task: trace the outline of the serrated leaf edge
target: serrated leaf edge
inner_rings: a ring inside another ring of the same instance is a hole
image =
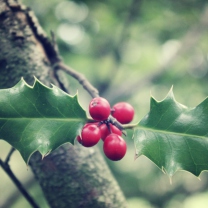
[[[188,110],[193,110],[208,100],[208,96],[202,101],[197,105],[194,107],[190,108],[178,102],[175,98],[173,91],[173,85],[172,85],[169,91],[166,96],[162,100],[158,100],[153,96],[151,92],[150,93],[150,110],[151,108],[151,101],[153,101],[158,104],[159,104],[166,100],[170,98],[178,105]],[[147,155],[142,154],[138,154],[136,151],[136,146],[135,148],[135,154],[134,159],[135,161],[138,157],[143,156],[147,158],[157,166],[163,173],[168,175],[170,180],[171,185],[172,183],[172,178],[175,174],[175,173],[179,171],[183,171],[195,176],[196,177],[200,180],[200,175],[204,172],[208,172],[208,170],[203,170],[197,175],[196,175],[191,172],[187,170],[181,169],[176,169],[174,173],[170,174],[166,171],[165,167],[163,166],[160,167],[146,156]],[[183,133],[179,133],[168,131],[168,134],[173,134],[177,135],[190,136],[190,137],[192,136],[194,137],[203,139],[204,138],[208,138],[204,136],[193,135],[191,134],[187,134],[183,135]],[[153,131],[151,128],[147,128],[139,125],[140,122],[138,122],[137,126],[133,129],[142,129],[146,130],[151,129],[150,131]],[[156,130],[155,129],[153,130],[159,132],[163,133],[162,132],[164,131]],[[133,133],[132,139],[134,139],[134,135]],[[135,143],[134,141],[134,145],[135,147]],[[148,114],[145,115],[148,116]],[[167,135],[167,132],[166,133]]]
[[[44,84],[34,76],[34,81],[33,85],[30,85],[25,81],[23,77],[22,76],[20,80],[17,84],[10,88],[7,88],[7,90],[9,90],[19,86],[23,85],[31,89],[35,89],[33,88],[38,84],[48,89],[49,90],[56,90],[56,89],[60,91],[65,95],[70,97],[74,99],[76,99],[76,101],[82,109],[82,110],[86,112],[85,110],[80,103],[78,99],[78,89],[75,95],[70,95],[59,88],[53,84],[51,82],[51,86],[53,87],[49,87]],[[22,154],[22,156],[27,165],[29,164],[29,161],[31,157],[34,153],[38,151],[42,156],[42,159],[48,155],[52,150],[52,149],[47,152],[48,153],[43,154],[39,149],[39,147],[38,147],[28,156],[27,160]],[[70,142],[66,142],[62,144],[71,143],[69,144],[73,145],[75,144]],[[56,149],[61,146],[60,144]],[[43,119],[47,119],[48,118],[41,118]],[[80,127],[78,131],[79,132],[81,127]],[[50,118],[48,119],[53,119],[54,118]],[[61,119],[56,119],[59,120],[63,120]],[[4,89],[2,89],[2,90],[6,90]],[[5,140],[4,140],[4,141],[8,142]],[[87,114],[86,117],[87,119]],[[34,116],[33,118],[35,118]],[[26,117],[25,119],[27,119]],[[66,120],[65,118],[64,120]],[[72,120],[71,118],[70,120]],[[0,90],[1,92],[1,89]]]

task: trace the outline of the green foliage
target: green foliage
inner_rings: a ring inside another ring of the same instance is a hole
[[[199,21],[207,4],[207,0],[198,0],[140,1],[141,5],[135,8],[136,13],[132,16],[130,10],[132,1],[98,1],[86,0],[64,1],[70,5],[63,10],[58,10],[63,1],[55,0],[21,0],[34,11],[47,34],[52,30],[56,35],[60,53],[66,64],[84,74],[90,81],[112,104],[118,101],[129,101],[136,109],[135,121],[140,120],[149,110],[149,90],[161,100],[171,85],[174,85],[174,91],[177,96],[177,100],[189,106],[194,106],[208,94],[207,72],[208,68],[207,54],[208,46],[207,29],[205,33]],[[193,175],[181,172],[174,176],[174,184],[170,186],[166,176],[154,165],[145,158],[141,157],[133,163],[134,148],[131,139],[127,139],[128,145],[127,156],[119,162],[110,162],[111,170],[116,177],[126,197],[140,197],[150,203],[152,207],[170,208],[174,207],[194,207],[193,202],[190,206],[185,206],[185,201],[198,192],[204,191],[208,181],[206,172],[200,175],[201,184]],[[158,77],[152,81],[148,82],[148,76],[160,70],[180,45],[183,50],[177,57],[173,59],[172,64],[165,66],[166,70]],[[57,13],[64,14],[68,17],[74,14],[74,18],[80,19],[83,14],[83,10],[77,10],[69,3],[74,3],[82,8],[82,2],[87,7],[88,13],[83,21],[72,23],[71,19],[62,19]],[[82,90],[74,80],[70,79],[70,89],[74,94],[79,88],[79,99],[84,104],[89,97]],[[67,38],[71,37],[72,41],[68,43],[60,33],[60,27],[64,24],[73,29],[64,33]],[[0,189],[7,191],[12,187],[6,176],[1,182]],[[13,166],[18,163],[19,170],[15,170],[21,177],[23,168],[19,166],[20,160],[16,155],[12,158]],[[121,59],[119,63],[115,60],[113,51],[117,44]],[[9,147],[5,148],[4,141],[0,140],[2,159],[8,150],[9,152]],[[183,43],[187,36],[196,42],[190,48],[186,49],[190,42]],[[197,32],[189,33],[194,29],[195,25],[199,25],[198,32],[201,36],[197,41]],[[123,86],[131,86],[132,82],[138,84],[126,89]],[[81,32],[77,35],[77,30],[73,31],[74,25]],[[201,207],[197,198],[195,207]],[[140,85],[141,81],[148,85]],[[63,74],[64,79],[69,77]],[[133,17],[127,22],[129,16]],[[27,177],[24,174],[23,181]],[[126,28],[125,22],[129,23]],[[72,36],[76,39],[74,43]],[[128,131],[128,138],[131,136]],[[117,98],[119,92],[121,96]],[[5,191],[0,192],[5,195]],[[2,195],[2,199],[7,198]],[[206,205],[206,200],[202,204]]]
[[[160,168],[171,176],[178,170],[186,170],[197,176],[204,170],[208,170],[208,165],[207,161],[208,157],[208,119],[207,115],[208,105],[208,98],[194,108],[189,108],[177,102],[174,97],[172,89],[171,90],[165,99],[159,102],[152,97],[151,100],[150,112],[142,119],[135,130],[134,140],[136,149],[136,156],[145,155],[151,160]]]
[[[73,143],[76,136],[79,132],[80,129],[86,121],[87,117],[85,112],[79,104],[76,95],[72,97],[53,85],[51,89],[45,86],[36,79],[33,87],[27,85],[23,79],[13,88],[0,90],[0,138],[8,142],[20,152],[26,163],[33,152],[38,151],[44,156],[61,145],[67,142]]]
[[[61,145],[67,142],[73,143],[75,138],[79,133],[80,129],[87,120],[86,113],[79,104],[77,98],[77,94],[73,97],[67,94],[55,86],[51,88],[46,87],[36,79],[33,87],[29,86],[23,79],[13,88],[0,90],[0,138],[8,142],[20,152],[26,163],[33,152],[38,151],[44,156]],[[208,130],[207,126],[208,120],[206,114],[208,107],[208,99],[206,99],[195,108],[189,108],[177,102],[171,89],[165,99],[159,102],[151,96],[150,112],[136,126],[134,134],[134,140],[136,151],[136,156],[145,155],[151,160],[160,168],[171,176],[178,170],[186,170],[197,176],[204,170],[208,170],[208,162],[207,164],[208,153],[207,149],[208,145],[208,137],[207,139]]]
[[[79,104],[77,98],[77,94],[73,97],[67,94],[55,86],[51,88],[46,87],[36,79],[33,87],[29,86],[23,79],[13,88],[0,90],[0,138],[8,142],[20,152],[26,163],[33,152],[38,151],[44,156],[61,145],[67,142],[73,143],[76,136],[87,119],[86,114]],[[171,88],[171,90],[165,99],[159,102],[151,97],[150,111],[139,123],[135,129],[134,136],[134,140],[136,151],[136,156],[145,155],[151,160],[160,168],[171,176],[178,170],[186,170],[197,176],[204,170],[208,170],[208,162],[207,164],[208,153],[207,149],[208,143],[207,135],[208,131],[207,125],[208,121],[206,114],[208,107],[208,99],[206,99],[195,108],[189,108],[177,102],[176,101]]]

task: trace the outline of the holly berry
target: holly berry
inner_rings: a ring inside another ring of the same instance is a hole
[[[99,126],[99,122],[90,122],[86,123],[83,127],[84,128],[90,125],[96,125],[98,127]]]
[[[80,135],[79,134],[76,138],[79,143],[82,144],[82,139]]]
[[[116,161],[120,160],[124,157],[126,153],[127,147],[125,140],[121,137],[122,131],[110,122],[112,121],[108,118],[111,113],[113,117],[117,119],[121,124],[125,124],[131,122],[134,116],[134,110],[132,106],[128,103],[122,102],[115,104],[111,110],[109,102],[105,98],[97,97],[92,99],[89,105],[89,112],[91,116],[95,121],[92,123],[86,123],[83,128],[80,135],[77,136],[77,141],[86,147],[91,147],[99,142],[100,138],[104,141],[103,146],[103,150],[106,156],[111,160]]]
[[[110,110],[110,105],[108,101],[104,98],[100,97],[97,97],[92,99],[89,105],[89,112],[91,116],[94,120],[100,121],[105,120],[109,117],[111,109]]]
[[[126,152],[127,148],[127,146],[125,140],[120,136],[116,134],[112,133],[113,134],[108,135],[105,140],[103,146],[103,150],[106,156],[111,160],[116,161],[121,160],[124,156]]]
[[[114,133],[120,136],[122,135],[122,131],[119,129],[114,125],[110,123],[109,126],[109,128],[105,123],[99,126],[99,127],[101,134],[101,138],[104,142],[105,139],[109,134]]]
[[[125,124],[129,123],[133,120],[134,114],[134,108],[128,103],[124,102],[120,102],[116,104],[115,104],[112,109],[111,113],[113,117],[117,119],[121,124]]]
[[[92,124],[88,124],[84,126],[81,132],[81,144],[86,147],[91,147],[98,143],[101,137],[100,129],[96,126],[98,125]]]

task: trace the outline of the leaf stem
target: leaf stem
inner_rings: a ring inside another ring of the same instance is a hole
[[[3,169],[7,174],[19,190],[30,204],[33,208],[39,208],[39,207],[33,199],[26,190],[14,174],[10,168],[10,167],[7,161],[9,161],[9,159],[14,150],[12,148],[11,150],[4,163],[0,158],[0,164]]]
[[[110,115],[108,119],[108,122],[114,125],[121,130],[128,129],[133,129],[137,126],[138,126],[137,122],[136,124],[122,124],[115,119],[115,118]],[[89,119],[88,117],[87,122],[90,123],[96,122],[96,121],[90,118]]]
[[[127,124],[123,125],[123,128],[126,129],[133,129],[139,124]]]

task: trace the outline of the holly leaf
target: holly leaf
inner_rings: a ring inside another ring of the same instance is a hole
[[[150,104],[150,112],[140,121],[135,130],[134,135],[134,140],[136,151],[136,158],[143,154],[155,163],[155,164],[170,176],[173,176],[176,171],[181,170],[186,170],[197,176],[204,170],[208,170],[208,98],[207,98],[197,106],[193,108],[186,107],[175,100],[172,89],[171,89],[165,99],[160,102],[151,97]]]
[[[77,95],[71,96],[64,92],[54,85],[50,88],[44,85],[36,79],[34,84],[31,88],[22,78],[19,83],[10,89],[0,89],[0,138],[6,141],[19,151],[25,161],[27,163],[32,153],[39,150],[43,157],[61,145],[67,142],[73,143],[76,136],[86,121],[87,117],[85,112],[79,104],[78,102]]]

